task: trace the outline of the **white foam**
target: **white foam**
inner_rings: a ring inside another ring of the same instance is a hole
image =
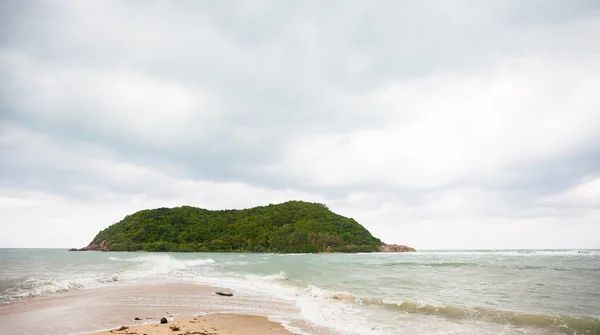
[[[344,334],[373,334],[377,335],[390,334],[379,330],[372,329],[366,317],[366,310],[360,306],[361,299],[340,299],[339,296],[350,297],[350,293],[327,290],[314,285],[303,287],[295,286],[296,282],[290,281],[284,271],[276,273],[259,275],[253,274],[231,274],[227,276],[215,273],[212,275],[199,275],[192,278],[197,282],[208,285],[228,287],[247,295],[273,298],[293,302],[300,310],[300,314],[302,318],[318,326],[334,329]],[[289,316],[289,320],[299,317],[295,314]],[[277,319],[281,322],[286,319]]]
[[[30,277],[16,283],[14,287],[10,288],[3,292],[2,300],[9,301],[32,297],[76,290],[80,290],[98,286],[99,285],[118,281],[118,275],[111,275],[106,277],[93,277],[95,276],[72,278],[67,279],[61,278],[36,278]]]
[[[570,256],[568,255],[577,256],[596,256],[600,254],[600,250],[573,249],[555,250],[551,250],[543,249],[539,250],[533,249],[527,249],[523,250],[446,250],[441,251],[435,250],[423,250],[413,253],[405,253],[401,254],[409,257],[412,255],[417,256],[426,254],[435,255],[491,255],[514,256],[520,256],[524,257],[533,256]],[[396,253],[380,253],[380,255],[399,255]]]
[[[209,264],[215,263],[215,261],[214,260],[209,258],[210,259],[203,259],[184,261],[183,263],[187,266],[195,266]]]
[[[167,275],[171,278],[185,277],[189,277],[190,272],[185,269],[207,266],[216,262],[212,258],[205,259],[183,260],[177,259],[165,254],[150,254],[136,257],[125,261],[136,263],[135,264],[119,273],[119,278],[129,281],[132,280],[139,280],[147,278],[151,278],[158,279]]]
[[[360,299],[333,299],[334,296],[351,296],[346,292],[337,292],[329,290],[313,285],[307,287],[294,289],[295,293],[293,298],[300,309],[301,316],[316,325],[333,329],[344,334],[367,334],[382,335],[390,333],[373,328],[368,320],[368,313],[366,309],[362,308],[360,304],[354,303],[360,301]]]
[[[215,263],[214,259],[206,259],[182,260],[170,256],[165,254],[146,254],[148,255],[134,257],[129,259],[124,259],[116,257],[108,257],[109,260],[125,262],[139,262],[155,264],[161,267],[184,268],[187,266],[194,266]]]
[[[244,275],[244,277],[250,280],[255,282],[259,281],[260,282],[267,281],[288,280],[288,278],[285,272],[284,271],[280,271],[280,272],[272,274],[262,275],[258,275],[250,274]]]
[[[134,281],[158,276],[171,275],[179,276],[183,270],[204,267],[216,262],[211,258],[203,259],[182,260],[163,254],[149,254],[128,259],[111,256],[107,258],[111,261],[132,263],[119,266],[120,270],[107,265],[104,270],[116,270],[116,272],[98,271],[87,273],[81,273],[74,276],[71,272],[67,275],[49,276],[43,273],[16,282],[14,286],[4,291],[0,300],[7,301],[67,291],[86,289],[108,284],[108,283]]]

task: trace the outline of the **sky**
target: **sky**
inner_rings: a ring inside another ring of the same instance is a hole
[[[383,241],[425,249],[600,248],[600,2],[575,0],[327,1],[52,1],[0,1],[0,247],[84,247],[102,229],[141,209],[187,205],[211,209],[245,208],[296,199],[324,203],[334,212],[355,219]]]

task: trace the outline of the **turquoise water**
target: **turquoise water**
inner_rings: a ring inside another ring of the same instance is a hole
[[[276,316],[285,322],[286,315],[283,311],[288,307],[290,320],[296,318],[294,331],[312,334],[600,334],[600,250],[421,251],[414,253],[338,254],[308,254],[296,255],[229,253],[136,253],[69,252],[61,250],[4,249],[0,251],[0,307],[21,306],[42,297],[59,297],[65,294],[88,296],[101,288],[161,283],[181,283],[206,284],[233,289],[241,294],[280,303],[245,307],[236,311]],[[9,332],[0,325],[0,334]],[[297,323],[299,317],[307,322]]]

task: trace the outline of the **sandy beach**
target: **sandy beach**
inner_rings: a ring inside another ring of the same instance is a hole
[[[277,301],[272,301],[266,298],[246,295],[226,288],[201,285],[174,283],[156,283],[158,284],[126,285],[90,290],[74,291],[54,296],[41,297],[10,305],[0,306],[0,335],[10,334],[15,332],[34,335],[43,334],[112,334],[146,335],[161,334],[209,334],[213,335],[228,334],[250,335],[257,334],[292,334],[281,325],[268,319],[271,314],[255,315],[250,311],[273,310],[273,306],[278,306],[282,310],[295,311]],[[214,293],[218,291],[233,292],[235,296],[225,297]],[[162,317],[167,317],[168,324],[159,324]]]
[[[126,335],[164,335],[168,334],[185,335],[264,335],[283,335],[292,334],[281,325],[271,321],[265,317],[259,316],[232,314],[208,314],[191,317],[187,317],[177,318],[165,324],[155,323],[133,326],[123,326],[110,330],[89,334],[92,335],[115,335],[119,334]]]
[[[285,255],[281,254],[101,253],[69,253],[63,250],[0,250],[0,272],[5,271],[4,294],[0,298],[0,335],[87,335],[91,334],[132,335],[170,334],[174,335],[265,334],[360,335],[433,334],[496,335],[553,335],[600,334],[597,274],[600,251],[573,250],[507,251],[439,251],[411,253]],[[219,295],[215,292],[230,292],[232,296]],[[164,316],[168,324],[159,323]]]

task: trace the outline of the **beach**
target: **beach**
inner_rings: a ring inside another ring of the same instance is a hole
[[[64,250],[0,249],[0,335],[84,335],[96,333],[150,335],[161,331],[168,334],[205,333],[214,334],[391,335],[450,334],[483,335],[551,335],[600,334],[600,295],[598,291],[599,250],[526,250],[422,251],[412,253],[322,254],[183,253],[69,252]],[[231,292],[233,296],[220,296],[214,292]],[[168,324],[159,324],[162,317],[168,318]],[[170,329],[174,324],[179,330]]]
[[[309,1],[213,0],[0,0],[0,335],[261,335],[600,335],[600,0]]]
[[[118,285],[86,291],[75,290],[56,295],[35,298],[10,305],[0,306],[0,334],[7,334],[16,332],[30,334],[187,334],[210,334],[214,335],[227,334],[251,335],[256,334],[293,334],[279,323],[269,320],[266,315],[254,315],[244,314],[250,305],[266,311],[271,303],[267,300],[257,299],[244,295],[238,296],[232,289],[195,284],[173,283],[154,283],[138,285]],[[218,295],[214,292],[230,292],[235,294],[231,297]],[[166,318],[168,322],[161,325],[161,318]],[[175,325],[181,331],[173,331]]]
[[[130,326],[123,326],[107,331],[90,334],[88,335],[114,335],[118,334],[129,335],[164,335],[168,334],[187,335],[253,335],[283,335],[292,334],[279,324],[271,321],[264,317],[247,315],[231,314],[208,314],[191,317],[187,317],[177,318],[165,324],[156,323],[156,322],[140,325]]]

